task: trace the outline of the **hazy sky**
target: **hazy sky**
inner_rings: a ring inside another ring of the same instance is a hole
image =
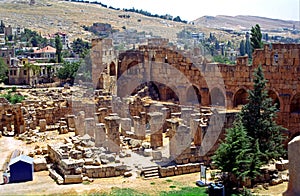
[[[299,2],[300,0],[97,0],[103,3],[117,8],[131,8],[147,10],[153,14],[170,14],[173,16],[179,15],[182,19],[190,21],[198,18],[205,15],[215,16],[216,15],[228,15],[232,16],[241,15],[252,15],[272,18],[290,20],[295,20],[299,21],[300,17],[299,13],[300,11]]]

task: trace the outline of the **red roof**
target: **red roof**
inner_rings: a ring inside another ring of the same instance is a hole
[[[50,46],[47,46],[43,48],[38,50],[34,50],[34,53],[56,53],[56,49]]]

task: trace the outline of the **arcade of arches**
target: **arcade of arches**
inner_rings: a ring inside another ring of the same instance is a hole
[[[254,51],[253,56],[253,64],[249,67],[247,57],[238,57],[236,66],[211,63],[206,63],[201,55],[196,52],[193,53],[189,52],[176,51],[170,48],[164,43],[160,45],[142,45],[137,49],[125,52],[111,58],[105,57],[102,63],[106,63],[109,67],[110,76],[117,78],[116,94],[121,97],[126,95],[123,92],[137,93],[143,86],[130,91],[128,84],[135,78],[146,81],[142,82],[153,92],[154,98],[166,101],[169,100],[177,100],[181,104],[190,104],[199,103],[203,106],[222,106],[227,109],[240,109],[241,105],[247,103],[248,90],[252,88],[253,84],[253,71],[260,63],[264,71],[265,77],[268,81],[269,95],[277,105],[278,109],[278,114],[277,119],[278,123],[286,127],[291,135],[292,135],[300,130],[300,83],[298,80],[300,73],[300,44],[273,44],[272,47],[265,45],[263,49]],[[93,69],[93,80],[96,87],[99,80],[99,71]]]

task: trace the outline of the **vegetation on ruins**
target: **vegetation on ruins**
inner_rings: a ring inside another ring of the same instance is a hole
[[[63,61],[62,54],[62,48],[63,48],[60,36],[58,34],[55,38],[55,45],[57,58],[57,62],[60,63]]]
[[[0,57],[0,83],[5,81],[7,78],[8,67],[7,66],[4,61],[3,58]]]
[[[0,97],[3,97],[7,99],[10,103],[14,104],[22,102],[25,98],[25,97],[21,95],[16,93],[16,90],[14,86],[13,88],[7,91],[7,93],[1,94]]]
[[[213,61],[216,62],[224,64],[235,64],[235,62],[233,61],[229,61],[231,60],[226,57],[221,55],[216,55],[218,56],[213,56]]]
[[[254,72],[254,86],[253,90],[249,90],[248,103],[244,105],[232,128],[226,130],[226,138],[220,145],[213,158],[217,167],[221,169],[224,174],[224,182],[228,187],[235,186],[239,187],[240,183],[250,178],[253,186],[253,181],[260,172],[260,169],[263,164],[267,164],[270,160],[279,158],[285,155],[285,152],[283,146],[283,138],[282,133],[283,127],[277,125],[275,120],[277,111],[276,104],[273,104],[272,99],[268,97],[266,86],[267,81],[264,77],[263,70],[260,65]]]

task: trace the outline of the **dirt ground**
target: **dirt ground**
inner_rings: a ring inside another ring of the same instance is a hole
[[[113,187],[124,188],[131,188],[141,192],[153,195],[157,195],[162,191],[168,191],[188,186],[195,187],[195,181],[199,179],[199,173],[190,174],[164,178],[145,180],[138,176],[134,175],[129,178],[120,177],[96,179],[90,183],[73,184],[69,185],[59,185],[54,182],[54,180],[49,177],[49,171],[34,172],[34,180],[30,182],[6,184],[0,186],[0,195],[38,195],[63,194],[82,195],[88,193],[109,193]],[[8,155],[15,149],[21,149],[25,152],[27,152],[34,148],[35,144],[27,145],[22,142],[11,137],[2,137],[0,140],[0,167],[2,170],[2,166]],[[259,190],[258,194],[263,195],[281,195],[287,188],[287,183],[284,183],[277,186],[269,187],[269,190]],[[2,183],[2,174],[0,169],[1,179],[0,184]]]

